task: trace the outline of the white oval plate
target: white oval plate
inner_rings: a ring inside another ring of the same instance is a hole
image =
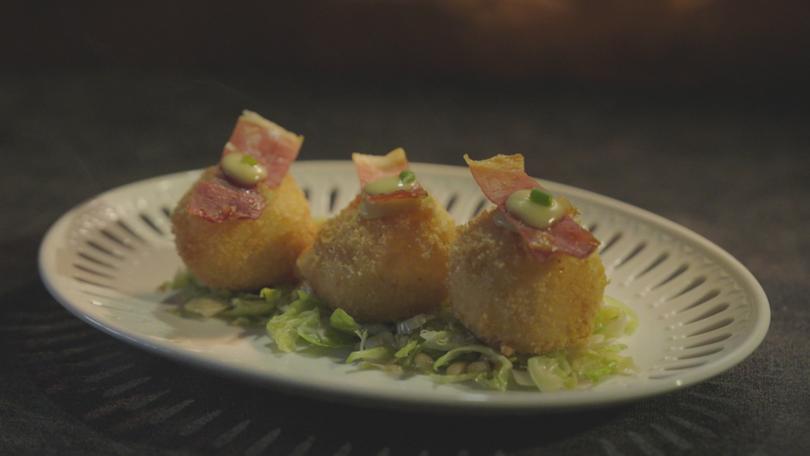
[[[602,241],[602,257],[611,281],[606,292],[633,307],[641,318],[638,331],[624,342],[640,370],[637,375],[616,377],[591,388],[551,393],[527,391],[492,392],[463,385],[437,385],[424,375],[398,380],[378,371],[365,371],[327,359],[275,352],[262,332],[249,333],[218,320],[187,319],[173,315],[156,288],[183,266],[174,249],[168,213],[199,174],[199,170],[153,178],[108,191],[69,211],[52,226],[41,245],[39,263],[42,277],[50,292],[72,313],[94,326],[129,343],[172,358],[283,389],[340,400],[357,401],[376,406],[425,407],[451,409],[528,411],[599,406],[657,395],[700,382],[731,368],[753,352],[766,334],[771,316],[767,298],[754,277],[733,257],[704,238],[676,224],[641,209],[583,190],[546,181],[548,189],[567,195],[581,210],[584,222]],[[301,162],[294,163],[292,173],[308,194],[314,216],[327,216],[348,204],[359,188],[351,162]],[[458,222],[464,222],[487,204],[466,168],[426,164],[411,165],[430,192],[447,207]]]

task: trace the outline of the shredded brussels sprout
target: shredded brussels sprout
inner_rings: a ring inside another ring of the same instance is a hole
[[[612,376],[633,374],[635,366],[631,358],[620,353],[627,347],[617,342],[618,338],[632,334],[638,325],[638,319],[634,311],[616,299],[607,296],[595,319],[592,335],[586,346],[539,355],[516,355],[508,357],[479,342],[459,321],[446,314],[421,314],[393,324],[361,324],[342,309],[330,310],[306,289],[264,288],[258,294],[229,292],[205,288],[190,274],[180,271],[173,280],[161,286],[162,291],[175,291],[164,302],[178,305],[180,315],[224,319],[232,324],[250,326],[263,325],[276,348],[283,352],[318,349],[363,368],[376,369],[395,375],[407,373],[427,374],[438,383],[474,383],[484,388],[502,391],[512,388],[532,388],[545,392],[576,388],[599,383]]]

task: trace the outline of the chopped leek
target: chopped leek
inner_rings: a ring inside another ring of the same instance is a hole
[[[415,173],[409,170],[403,170],[399,175],[399,179],[402,183],[407,184],[409,184],[415,182],[416,178]]]
[[[539,204],[543,206],[549,207],[553,204],[553,199],[551,195],[543,191],[538,188],[533,188],[530,193],[530,200],[535,203]]]

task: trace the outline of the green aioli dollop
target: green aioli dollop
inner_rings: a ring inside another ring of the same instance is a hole
[[[414,187],[416,184],[415,180],[406,183],[401,179],[399,175],[394,175],[392,176],[384,177],[368,183],[363,187],[363,192],[370,195],[377,195],[393,193],[402,190],[408,190]]]
[[[511,194],[507,200],[506,205],[508,212],[530,226],[540,229],[546,228],[569,212],[570,207],[559,199],[552,197],[551,204],[547,206],[534,201],[530,198],[531,192],[530,188],[523,190],[519,190]]]
[[[252,156],[241,153],[229,153],[221,159],[220,165],[223,171],[232,182],[243,187],[253,187],[268,176],[266,168],[257,162]]]
[[[360,208],[360,216],[366,219],[370,219],[379,218],[398,213],[411,210],[417,207],[421,204],[421,198],[403,198],[373,202],[364,198]],[[366,184],[362,190],[365,195],[372,196],[390,194],[399,191],[407,191],[416,188],[418,185],[415,174],[409,170],[405,170],[401,174],[381,178]]]

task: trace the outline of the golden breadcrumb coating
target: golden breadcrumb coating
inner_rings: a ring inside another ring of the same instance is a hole
[[[341,308],[360,321],[377,322],[400,320],[417,314],[436,310],[446,297],[447,266],[450,244],[455,236],[455,224],[445,209],[428,196],[415,209],[375,219],[365,219],[358,214],[361,200],[360,195],[334,218],[324,223],[312,248],[303,253],[298,261],[300,272],[316,294],[332,308]]]
[[[316,230],[306,198],[292,176],[287,174],[277,188],[271,189],[261,183],[258,188],[268,203],[258,219],[237,219],[216,223],[188,213],[191,190],[186,193],[179,203],[172,216],[172,226],[178,252],[188,268],[200,281],[212,288],[235,290],[253,290],[266,286],[295,280],[295,262],[301,252],[313,242]],[[207,169],[206,174],[215,173],[216,167]]]
[[[595,253],[584,259],[562,254],[553,255],[544,261],[537,258],[526,249],[520,235],[495,224],[494,209],[480,215],[459,230],[459,235],[451,250],[448,282],[449,300],[453,313],[478,337],[490,345],[508,352],[513,350],[520,353],[541,353],[583,344],[591,333],[594,317],[602,302],[606,279],[600,257]]]

